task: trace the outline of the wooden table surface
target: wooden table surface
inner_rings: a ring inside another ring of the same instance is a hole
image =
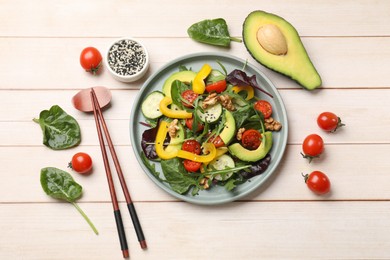
[[[111,89],[113,96],[111,108],[104,113],[148,243],[148,250],[142,250],[137,241],[117,179],[115,183],[129,243],[131,259],[390,259],[390,70],[390,2],[386,0],[312,1],[307,0],[289,1],[177,1],[120,0],[112,1],[45,1],[4,0],[0,2],[0,155],[1,160],[0,203],[0,259],[122,259],[100,150],[93,118],[72,108],[71,99],[79,90],[93,86],[105,86]],[[168,62],[186,54],[206,51],[226,53],[248,60],[272,80],[283,98],[288,114],[289,124],[288,143],[281,165],[266,185],[243,199],[219,206],[201,206],[179,201],[156,186],[142,170],[136,161],[129,135],[129,115],[139,89],[147,78]],[[278,14],[292,23],[297,29],[307,50],[323,79],[323,88],[312,92],[306,91],[291,80],[265,68],[252,59],[242,43],[232,43],[230,50],[198,43],[189,38],[186,31],[190,25],[201,20],[222,17],[227,21],[231,36],[241,37],[243,21],[250,12],[258,9]],[[79,54],[84,47],[94,46],[103,52],[113,40],[124,36],[139,38],[148,49],[151,61],[149,72],[143,80],[127,84],[114,80],[105,68],[99,76],[93,76],[83,71],[79,63]],[[101,232],[96,236],[72,205],[52,199],[43,192],[39,179],[41,167],[52,166],[67,170],[67,164],[73,154],[80,151],[90,153],[94,160],[94,172],[89,176],[72,175],[84,188],[84,194],[79,203]],[[43,146],[41,128],[31,120],[56,103],[79,121],[83,136],[82,144],[70,150],[54,151]],[[301,173],[319,169],[327,173],[332,182],[332,192],[327,196],[316,196],[306,188]],[[321,159],[309,164],[300,155],[302,141],[309,133],[318,133],[324,138],[326,149]],[[342,117],[347,126],[334,134],[323,133],[315,123],[317,115],[324,111],[333,111]]]

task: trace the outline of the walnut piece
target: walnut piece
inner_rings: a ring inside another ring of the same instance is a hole
[[[275,119],[271,117],[267,119],[265,119],[265,126],[266,130],[273,131],[279,131],[282,127],[281,123],[275,120]]]
[[[235,107],[232,101],[232,97],[230,97],[230,96],[226,94],[227,95],[223,95],[219,96],[219,100],[220,100],[223,107],[230,111],[231,111],[235,110]]]
[[[236,137],[239,142],[242,138],[242,135],[246,129],[244,128],[240,128],[237,132],[237,133]]]
[[[202,103],[202,108],[205,109],[209,106],[211,106],[215,105],[218,101],[217,93],[212,93],[206,97]]]
[[[175,138],[178,130],[179,130],[179,128],[177,124],[178,124],[178,119],[174,119],[170,124],[168,128],[168,132],[170,137],[173,138]]]
[[[199,184],[203,186],[204,189],[208,189],[209,187],[209,178],[210,177],[206,176],[200,180],[199,183]]]

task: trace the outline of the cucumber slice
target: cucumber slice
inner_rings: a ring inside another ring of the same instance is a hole
[[[143,102],[141,106],[141,110],[143,114],[146,118],[153,119],[155,119],[161,116],[162,116],[162,114],[159,108],[159,105],[161,101],[164,97],[163,93],[159,91],[154,91],[147,96]]]
[[[198,109],[197,113],[199,117],[202,122],[212,123],[217,122],[220,118],[222,114],[223,108],[222,110],[222,106],[220,103],[216,103],[215,105],[207,107],[207,108],[203,110],[205,112],[203,113],[199,110]],[[199,105],[200,106],[202,106],[202,102],[200,100]]]
[[[234,168],[235,166],[234,160],[228,155],[224,154],[219,157],[218,157],[209,163],[208,168],[211,170],[223,170],[227,168]],[[228,173],[221,175],[219,174],[214,176],[214,179],[221,181],[222,180],[226,180],[232,176],[233,172],[228,172]]]

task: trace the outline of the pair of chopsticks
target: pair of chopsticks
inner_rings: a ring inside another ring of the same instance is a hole
[[[129,254],[127,242],[123,224],[115,190],[104,141],[100,123],[101,122],[102,126],[114,163],[120,182],[122,189],[124,193],[129,212],[136,232],[138,240],[142,249],[146,249],[147,246],[139,220],[133,203],[130,196],[115,150],[106,124],[95,92],[93,88],[91,88],[90,96],[93,107],[93,111],[98,135],[106,173],[113,207],[121,248],[124,258],[128,258]]]

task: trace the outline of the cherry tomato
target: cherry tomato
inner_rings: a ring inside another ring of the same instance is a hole
[[[193,128],[193,118],[190,118],[186,119],[185,123],[188,129],[189,128],[191,131]],[[204,129],[204,125],[198,122],[197,127],[197,132],[199,132],[203,130]]]
[[[208,140],[212,141],[210,142],[213,143],[216,148],[220,148],[221,147],[226,146],[226,145],[220,136],[218,135],[219,136],[214,137],[216,136],[209,137],[211,138]]]
[[[309,189],[315,193],[320,195],[328,193],[330,191],[331,185],[329,178],[323,172],[319,171],[314,171],[309,174],[303,175],[306,183]]]
[[[91,157],[88,154],[81,152],[80,153],[76,153],[72,158],[71,162],[69,163],[69,167],[73,169],[75,171],[81,174],[86,174],[90,172],[92,168],[92,161]]]
[[[80,56],[80,63],[83,68],[88,72],[90,72],[94,74],[95,75],[99,70],[101,66],[102,60],[102,56],[100,52],[96,48],[92,47],[88,47],[84,49],[83,49]]]
[[[222,80],[213,83],[206,86],[205,90],[208,92],[215,92],[220,93],[226,90],[227,85],[226,80]]]
[[[242,140],[241,138],[242,145],[246,148],[250,150],[254,150],[258,148],[260,145],[262,136],[260,132],[254,129],[249,129],[245,131],[244,132],[242,135]]]
[[[254,107],[256,110],[262,113],[265,119],[269,118],[272,114],[272,106],[268,101],[264,100],[259,100],[255,102]]]
[[[201,152],[201,146],[199,142],[195,140],[191,139],[183,142],[182,146],[182,150],[197,154],[198,156]]]
[[[310,161],[314,158],[319,156],[324,150],[324,144],[323,140],[319,135],[315,134],[309,134],[304,140],[302,146],[304,158],[309,158],[309,162]]]
[[[320,128],[325,131],[331,132],[335,132],[336,130],[344,125],[341,121],[341,119],[335,114],[331,112],[324,112],[320,114],[317,119],[317,123]]]
[[[181,95],[186,101],[187,102],[182,101],[182,103],[185,107],[192,108],[194,103],[198,96],[193,90],[185,90]]]
[[[197,172],[201,167],[202,163],[193,161],[186,159],[183,162],[184,167],[187,171],[192,172]]]

